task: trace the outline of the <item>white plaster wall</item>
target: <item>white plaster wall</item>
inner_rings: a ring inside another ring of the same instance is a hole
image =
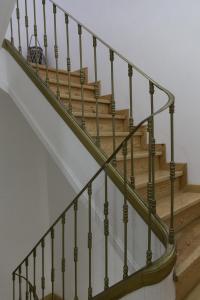
[[[16,0],[1,0],[0,3],[0,45],[2,44],[10,19],[10,17],[12,13]]]
[[[47,194],[45,155],[45,150],[32,130],[9,96],[0,89],[0,138],[1,142],[0,153],[0,230],[1,249],[0,264],[0,299],[11,299],[12,292],[11,277],[12,272],[34,245],[37,241],[39,237],[49,225],[48,201]]]

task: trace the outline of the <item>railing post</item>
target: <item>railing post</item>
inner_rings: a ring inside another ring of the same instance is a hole
[[[148,214],[148,247],[146,255],[146,261],[147,265],[150,265],[152,261],[152,255],[151,242],[151,238],[152,232],[151,234],[152,228],[152,203],[153,193],[152,174],[152,119],[151,116],[148,120],[148,124],[149,142],[149,154],[148,158],[149,164],[148,171],[148,175],[147,194]]]
[[[36,300],[36,247],[33,251],[33,296],[34,300]]]
[[[36,74],[38,75],[39,70],[38,65],[38,37],[37,26],[37,22],[36,9],[36,5],[35,0],[33,0],[34,17],[34,34],[35,40],[36,56]]]
[[[12,274],[13,288],[13,300],[15,300],[15,273]]]
[[[110,49],[110,55],[111,73],[111,104],[112,122],[112,126],[113,144],[113,152],[115,151],[116,147],[116,138],[115,119],[115,113],[116,115],[115,106],[115,96],[114,79],[114,51]],[[114,157],[113,160],[113,166],[116,166],[116,157]]]
[[[152,204],[151,202],[152,209],[152,213],[155,214],[156,214],[156,207],[155,190],[155,144],[154,127],[154,116],[152,116],[151,121],[151,133],[150,131],[151,137],[151,161],[152,167],[151,165],[152,179],[152,200],[151,198]],[[151,114],[155,113],[154,112],[154,84],[151,82],[149,82],[149,89],[151,105]]]
[[[75,291],[74,300],[78,300],[78,280],[77,276],[78,270],[78,253],[77,236],[77,219],[78,205],[78,201],[77,199],[74,203],[74,260],[75,276]]]
[[[127,142],[124,142],[123,144],[122,153],[123,151],[123,155],[124,171],[123,169],[124,177],[124,198],[123,213],[124,231],[124,260],[123,275],[123,279],[126,279],[128,276],[128,265],[127,261],[128,243],[128,212],[127,193]]]
[[[79,40],[79,44],[80,62],[80,75],[81,93],[81,114],[82,112],[81,125],[82,127],[85,131],[85,115],[84,98],[84,90],[85,76],[83,68],[83,61],[82,44],[82,26],[78,24],[78,30]]]
[[[133,69],[131,65],[128,65],[128,69],[129,83],[129,92],[130,102],[129,119],[129,132],[132,132],[134,128],[133,110],[133,90],[132,85]],[[131,174],[130,179],[132,187],[135,188],[135,182],[134,165],[134,138],[132,135],[130,140],[131,146]]]
[[[69,113],[72,113],[72,101],[71,97],[72,99],[71,84],[71,66],[70,51],[70,47],[69,30],[69,18],[67,14],[65,14],[66,31],[67,50],[67,63],[68,79],[68,92],[69,102],[68,109]]]
[[[44,31],[44,35],[43,39],[44,39],[45,57],[46,71],[46,85],[49,86],[49,82],[48,67],[48,40],[47,36],[46,23],[46,10],[45,6],[46,4],[46,0],[42,0],[43,10],[43,15]]]
[[[54,289],[55,275],[54,260],[54,228],[52,228],[51,231],[51,290],[52,300],[54,300]]]
[[[29,51],[29,26],[28,13],[27,4],[27,0],[25,0],[25,21],[26,35],[27,51],[27,59],[28,61]]]
[[[100,94],[98,80],[98,75],[97,77],[98,72],[97,65],[97,40],[95,36],[93,36],[93,40],[94,56],[94,65],[95,83],[95,90],[96,108],[96,144],[99,148],[100,146],[100,140],[99,123],[99,107],[98,102]]]
[[[22,300],[22,288],[21,275],[21,264],[19,267],[19,276],[20,274],[19,279],[19,300]]]
[[[58,51],[57,32],[57,20],[56,16],[57,12],[57,8],[55,4],[53,4],[54,23],[54,38],[55,42],[54,49],[55,54],[56,70],[56,83],[57,87],[56,94],[58,100],[60,100],[60,92],[59,77],[59,73],[58,60],[59,56]]]
[[[109,228],[109,209],[108,192],[108,180],[106,170],[105,173],[105,194],[104,211],[104,227],[105,245],[105,269],[104,286],[104,290],[108,289],[109,287],[108,267],[108,246]]]
[[[89,218],[88,224],[89,222],[88,231],[88,242],[89,260],[89,279],[88,296],[88,300],[91,300],[92,298],[92,218],[91,206],[92,188],[92,184],[89,184],[88,189],[88,220]]]
[[[20,54],[22,54],[21,39],[21,35],[20,20],[20,13],[19,4],[19,0],[17,0],[16,15],[18,27],[18,49]]]
[[[44,300],[45,296],[45,275],[44,264],[45,266],[44,257],[45,241],[43,238],[41,242],[42,254],[42,273],[41,282],[42,296],[42,300]]]
[[[65,266],[66,268],[65,263],[66,263],[65,260],[65,214],[63,214],[61,222],[62,222],[62,259],[61,263],[62,279],[62,300],[65,300]]]
[[[176,168],[174,160],[174,103],[170,106],[169,110],[170,116],[170,126],[171,144],[171,154],[170,169],[170,173],[171,191],[171,203],[170,220],[169,237],[169,241],[172,245],[174,242],[174,192],[175,174],[175,168]]]
[[[10,40],[12,45],[14,46],[14,42],[13,31],[13,27],[12,16],[10,19]]]
[[[28,269],[29,264],[28,257],[25,261],[26,273],[26,281],[27,279],[26,284],[26,300],[30,299],[29,298],[29,289],[28,282],[29,278]]]

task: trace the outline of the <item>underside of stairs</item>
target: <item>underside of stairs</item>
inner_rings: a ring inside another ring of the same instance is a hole
[[[175,219],[174,218],[177,244],[177,262],[175,270],[175,276],[177,296],[176,300],[183,300],[188,293],[200,282],[200,274],[199,270],[200,262],[200,188],[187,185],[187,165],[181,163],[176,165],[175,180],[175,205],[174,209]],[[164,144],[157,144],[155,156],[155,173],[157,212],[158,216],[168,225],[170,220],[170,188],[169,165],[166,160],[166,148]],[[148,138],[147,126],[142,126],[140,130],[134,135],[134,158],[135,180],[136,191],[146,199],[146,188],[148,180],[148,151],[147,136]],[[100,138],[100,149],[108,156],[112,154],[113,150],[112,118],[111,109],[111,95],[99,96],[98,103]],[[93,83],[88,82],[88,69],[84,69],[86,81],[84,85],[84,96],[86,129],[95,142],[96,140],[96,107],[95,88]],[[71,72],[71,91],[72,109],[74,117],[80,122],[81,118],[81,96],[80,71]],[[129,111],[126,109],[117,111],[115,120],[116,128],[116,146],[118,146],[129,133]],[[68,110],[69,98],[68,73],[63,70],[59,70],[60,103]],[[49,67],[49,87],[55,94],[57,89],[56,74],[56,69]],[[116,167],[123,176],[123,153],[117,155],[116,160]],[[130,178],[131,172],[131,148],[129,143],[128,147],[127,166],[128,175]],[[39,75],[45,81],[46,71],[45,66],[39,64]],[[36,69],[36,65],[32,64],[33,69]]]

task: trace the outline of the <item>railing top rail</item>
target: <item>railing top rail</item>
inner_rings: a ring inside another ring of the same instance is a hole
[[[54,1],[52,0],[48,0],[53,4],[54,4],[62,11],[66,14],[75,22],[83,28],[109,49],[113,51],[117,56],[123,60],[144,77],[148,80],[152,82],[157,88],[161,90],[165,93],[171,98],[174,98],[173,94],[168,90],[154,80],[148,75],[139,68],[136,65],[126,58],[112,47],[110,45],[97,35],[91,30],[80,22],[68,12],[59,5]]]

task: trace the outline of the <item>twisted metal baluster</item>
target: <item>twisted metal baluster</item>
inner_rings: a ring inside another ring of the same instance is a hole
[[[115,112],[116,114],[115,107],[115,98],[114,81],[114,54],[113,50],[110,50],[110,54],[111,72],[111,104],[112,122],[112,126],[113,144],[113,152],[115,151],[116,147],[116,136],[115,121]],[[114,157],[112,162],[115,167],[116,165],[116,157]]]
[[[91,183],[88,187],[88,212],[89,224],[88,241],[89,259],[89,279],[88,296],[88,300],[91,300],[92,298],[92,226],[91,221],[92,223],[91,216],[91,203],[92,189],[92,185]]]
[[[44,40],[45,56],[46,72],[46,85],[49,86],[49,82],[48,65],[48,41],[47,37],[46,22],[46,0],[42,0],[43,8],[43,15],[44,31]]]
[[[78,28],[79,42],[80,62],[80,75],[81,93],[81,111],[82,115],[81,122],[82,129],[86,130],[85,129],[85,119],[84,102],[84,90],[85,76],[83,68],[83,63],[82,42],[82,26],[78,24]]]
[[[37,299],[36,294],[36,249],[34,249],[33,254],[33,296],[34,300],[35,300]]]
[[[100,94],[98,80],[98,78],[97,73],[98,75],[97,68],[97,40],[95,36],[93,36],[93,40],[94,54],[94,64],[95,82],[95,90],[96,108],[96,144],[99,148],[100,147],[100,143],[99,126],[99,112],[98,101]]]
[[[60,100],[60,92],[59,77],[58,60],[59,56],[58,51],[57,34],[57,17],[56,19],[57,8],[55,4],[53,4],[54,23],[54,38],[55,42],[54,49],[55,54],[56,70],[56,82],[57,86],[56,95],[58,100]]]
[[[45,265],[44,258],[44,253],[45,245],[45,241],[43,238],[41,242],[42,254],[42,273],[41,282],[42,296],[42,300],[44,300],[45,296],[45,276],[44,263]]]
[[[129,121],[129,132],[132,132],[134,128],[133,110],[133,90],[132,83],[133,71],[133,67],[130,65],[128,65],[128,69],[129,83],[129,90],[130,104]],[[132,187],[135,188],[135,182],[134,165],[134,157],[133,150],[134,152],[133,134],[130,139],[131,153],[131,174],[130,178]]]
[[[109,286],[108,268],[108,246],[109,228],[109,217],[108,219],[109,211],[108,193],[108,180],[106,172],[105,174],[105,195],[104,212],[104,227],[105,245],[105,269],[104,286],[104,290],[105,290],[110,287]]]
[[[65,213],[62,217],[61,222],[62,220],[62,259],[61,263],[62,277],[62,300],[65,300]]]
[[[78,259],[78,255],[77,238],[77,215],[78,207],[78,203],[77,199],[74,203],[74,259],[75,275],[75,293],[74,300],[78,300],[78,296],[77,292],[78,294],[77,287],[78,289],[77,283],[78,285],[77,278],[77,269]]]
[[[171,191],[171,203],[170,220],[169,239],[169,241],[172,245],[174,242],[174,193],[175,175],[175,170],[176,166],[174,160],[174,110],[174,103],[170,106],[169,110],[170,116],[170,126],[171,144],[171,154],[170,169],[170,173]]]
[[[153,194],[152,175],[152,118],[149,118],[148,123],[149,142],[149,150],[148,165],[149,163],[148,172],[148,176],[147,193],[148,211],[148,247],[146,255],[146,261],[147,265],[150,265],[152,261],[152,257],[151,240],[151,233],[152,215],[152,204]]]
[[[28,283],[29,279],[29,275],[28,270],[29,264],[28,257],[25,261],[26,273],[26,300],[30,299],[29,298],[29,287]]]
[[[19,300],[22,300],[22,288],[21,275],[21,265],[19,268],[19,276],[20,274],[19,279]]]
[[[26,35],[27,51],[27,59],[28,61],[29,47],[29,26],[28,13],[27,4],[27,0],[25,0],[25,21]]]
[[[152,137],[151,142],[152,148],[151,152],[152,158],[151,157],[152,168],[151,166],[152,174],[152,204],[151,202],[152,209],[152,213],[155,214],[156,214],[156,207],[155,190],[155,144],[154,127],[154,117],[152,117],[152,126],[151,133]],[[154,84],[151,82],[149,82],[149,89],[151,104],[151,114],[155,113],[154,112]]]
[[[35,40],[36,56],[36,74],[37,76],[39,71],[38,62],[38,39],[37,24],[36,9],[36,5],[35,0],[33,0],[34,16],[34,34]]]
[[[19,5],[19,1],[17,0],[16,14],[18,27],[18,40],[19,44],[18,45],[18,49],[20,54],[22,53],[21,40],[21,36],[20,21],[20,14]]]
[[[12,274],[13,288],[13,300],[15,300],[15,273]]]
[[[11,40],[11,44],[14,45],[14,41],[13,32],[13,27],[12,16],[10,19],[10,30],[11,38],[10,36]]]
[[[127,236],[128,232],[128,212],[127,193],[127,142],[125,142],[124,141],[122,150],[123,154],[124,172],[124,198],[123,213],[124,231],[124,260],[123,275],[123,279],[126,279],[128,276],[128,267],[127,258],[127,254],[128,248],[127,250],[128,244]]]
[[[70,51],[69,34],[69,18],[67,14],[65,14],[66,31],[67,50],[67,63],[68,79],[68,89],[69,99],[69,103],[68,107],[69,113],[72,113],[72,102],[71,97],[72,99],[71,94],[71,66]]]
[[[54,260],[54,230],[52,227],[51,232],[51,297],[52,295],[51,299],[54,300],[54,289],[55,275]]]

